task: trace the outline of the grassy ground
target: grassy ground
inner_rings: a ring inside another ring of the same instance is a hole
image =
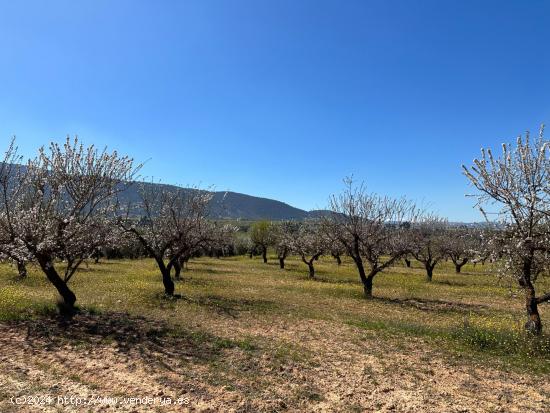
[[[487,266],[465,266],[462,274],[455,274],[449,262],[436,267],[433,283],[426,283],[424,273],[416,262],[411,269],[398,266],[376,277],[373,300],[365,300],[353,265],[348,261],[339,267],[329,258],[317,262],[318,280],[308,280],[305,264],[289,258],[286,270],[279,269],[274,258],[266,266],[259,259],[235,258],[193,260],[176,288],[182,300],[163,299],[160,277],[153,261],[107,261],[87,266],[70,281],[81,307],[86,310],[68,327],[52,321],[55,297],[53,289],[35,268],[26,280],[18,280],[9,266],[0,266],[0,318],[6,351],[2,357],[15,371],[0,374],[0,411],[19,411],[7,400],[11,394],[54,394],[59,388],[83,394],[153,395],[152,393],[189,398],[185,408],[209,411],[365,411],[546,411],[550,397],[550,334],[534,341],[523,333],[524,314],[521,296],[485,273]],[[542,320],[550,324],[550,307],[541,305]],[[43,406],[44,411],[70,410],[71,406]],[[29,356],[29,348],[47,348],[37,355]],[[158,411],[177,410],[174,406],[154,406]],[[48,384],[38,385],[40,376],[50,378]],[[24,378],[16,368],[28,370]],[[121,406],[132,411],[136,406]],[[74,371],[72,379],[65,371]]]

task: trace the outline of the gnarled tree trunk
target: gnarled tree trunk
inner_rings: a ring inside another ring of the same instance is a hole
[[[263,262],[266,263],[268,262],[267,257],[267,248],[263,246],[262,247],[262,254]]]
[[[315,270],[314,266],[312,262],[308,262],[309,276],[310,279],[314,279],[315,277]]]
[[[284,269],[285,267],[285,258],[283,257],[279,257],[279,264],[281,269]]]
[[[173,296],[174,295],[175,287],[174,282],[173,282],[169,271],[165,268],[166,269],[161,269],[162,277],[163,284],[165,289],[165,295],[169,296]]]
[[[365,298],[370,299],[374,298],[373,297],[372,291],[373,289],[373,282],[374,276],[377,274],[371,272],[366,278],[364,284],[364,290]]]
[[[174,262],[167,265],[167,271],[171,273],[171,269],[174,268],[174,279],[179,280],[181,280],[181,273],[182,267],[180,263],[180,259],[179,259]]]
[[[75,310],[76,295],[70,290],[66,282],[60,277],[55,268],[52,261],[46,258],[39,258],[38,261],[41,268],[46,275],[48,279],[54,286],[57,290],[61,297],[63,301],[63,307],[59,309],[67,315],[73,314]]]
[[[16,262],[17,266],[18,274],[20,278],[25,278],[27,275],[27,271],[25,262],[20,260],[17,260]]]
[[[426,281],[431,283],[433,275],[433,270],[435,266],[435,264],[430,264],[429,262],[425,264],[426,274]]]
[[[170,269],[165,266],[163,259],[155,256],[155,259],[161,272],[163,285],[165,290],[165,295],[169,296],[173,296],[175,289],[175,285],[171,277],[171,273]]]
[[[539,312],[538,311],[538,306],[537,301],[535,297],[535,293],[534,288],[526,289],[526,308],[528,315],[528,320],[525,326],[526,330],[535,335],[540,335],[542,331],[542,324]]]
[[[538,311],[538,301],[536,297],[535,289],[529,278],[525,277],[524,279],[520,280],[520,285],[524,288],[525,292],[525,300],[526,309],[528,316],[528,320],[525,325],[525,329],[529,332],[535,335],[540,335],[542,331],[542,324],[539,312]]]
[[[360,257],[353,257],[355,263],[359,273],[360,279],[363,285],[365,298],[372,298],[372,278],[369,279],[366,275],[366,274],[363,263]]]
[[[469,261],[467,260],[469,259],[465,258],[461,260],[453,260],[453,262],[455,266],[455,272],[458,273],[456,274],[461,273],[461,268]]]

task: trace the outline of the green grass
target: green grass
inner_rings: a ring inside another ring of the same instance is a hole
[[[322,258],[316,264],[317,280],[308,279],[306,266],[295,258],[288,259],[285,271],[279,269],[274,256],[266,266],[259,258],[235,257],[219,259],[202,258],[190,262],[188,271],[182,273],[184,280],[176,284],[176,291],[184,297],[179,300],[165,300],[159,273],[152,260],[113,260],[84,266],[71,281],[71,288],[76,292],[79,306],[95,313],[122,312],[166,322],[176,330],[192,331],[196,340],[207,340],[217,349],[238,349],[253,355],[259,349],[272,352],[275,363],[280,357],[302,363],[308,359],[308,350],[299,344],[280,341],[272,342],[256,334],[258,329],[277,323],[296,326],[314,319],[350,329],[351,339],[362,340],[365,335],[382,337],[397,347],[402,339],[419,339],[451,358],[459,355],[464,360],[470,360],[505,369],[511,368],[542,373],[550,373],[550,335],[546,333],[538,339],[526,336],[522,328],[525,318],[521,294],[502,285],[488,273],[489,265],[465,266],[462,274],[455,274],[452,263],[443,263],[435,269],[433,283],[427,283],[422,269],[416,262],[411,269],[399,265],[375,277],[374,291],[375,299],[365,301],[355,268],[347,259],[340,268],[330,258]],[[27,279],[19,280],[9,265],[0,265],[0,321],[49,316],[55,311],[56,293],[38,269],[31,267]],[[543,321],[550,327],[550,305],[540,305]],[[547,279],[539,288],[550,289]]]

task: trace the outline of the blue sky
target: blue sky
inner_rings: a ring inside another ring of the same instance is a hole
[[[143,173],[167,183],[203,185],[277,199],[305,209],[324,208],[329,195],[342,189],[342,178],[351,174],[366,182],[371,191],[397,196],[404,195],[429,204],[437,212],[454,220],[474,221],[481,218],[464,195],[470,190],[459,166],[477,157],[481,146],[496,147],[528,129],[536,131],[540,123],[550,121],[550,1],[307,1],[303,0],[241,1],[93,1],[5,1],[0,4],[0,135],[5,145],[16,134],[22,154],[30,155],[42,144],[76,134],[86,143],[106,145],[147,163]]]

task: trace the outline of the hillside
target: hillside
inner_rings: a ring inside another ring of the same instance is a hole
[[[281,201],[228,191],[214,191],[210,206],[210,216],[213,218],[220,218],[250,220],[258,220],[262,219],[271,220],[301,220],[309,218],[317,218],[324,212],[319,210],[309,212],[298,208],[293,207]],[[163,186],[166,190],[175,191],[180,187],[158,183],[136,182],[120,195],[120,200],[123,204],[129,201],[135,202],[139,201],[139,188],[143,186],[156,185]],[[18,168],[26,168],[22,165],[17,165]],[[188,187],[183,190],[193,190]]]
[[[214,191],[210,204],[210,217],[215,218],[253,220],[258,220],[262,219],[271,220],[300,220],[311,218],[319,217],[319,211],[314,211],[310,212],[293,207],[283,202],[275,200],[253,196],[235,192],[225,191]],[[179,190],[177,186],[154,183],[135,183],[120,195],[120,199],[123,203],[129,201],[135,202],[139,200],[139,194],[140,188],[144,185],[162,185],[167,191],[174,191]],[[195,190],[190,188],[184,188],[184,191],[190,191]]]
[[[261,219],[278,220],[302,220],[310,217],[308,212],[291,206],[283,202],[234,192],[215,192],[211,202],[211,216],[218,218],[225,218],[255,220]]]

